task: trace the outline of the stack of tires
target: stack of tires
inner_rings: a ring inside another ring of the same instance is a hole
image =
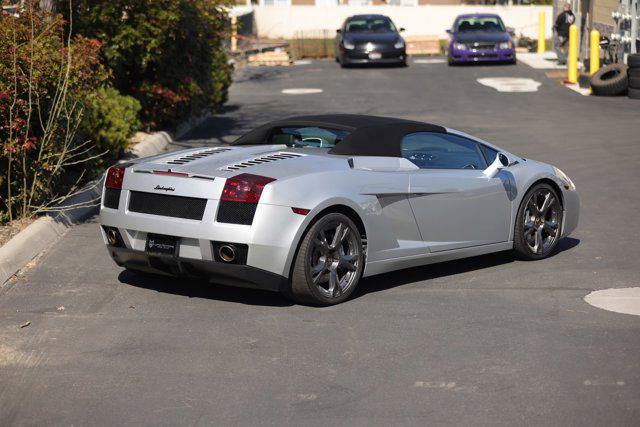
[[[640,54],[630,54],[628,57],[628,94],[629,98],[636,99],[640,99]]]
[[[604,66],[590,77],[590,83],[593,94],[599,96],[617,96],[626,94],[628,87],[628,66],[620,63],[615,63]]]

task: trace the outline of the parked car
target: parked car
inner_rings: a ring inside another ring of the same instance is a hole
[[[553,166],[517,156],[477,138],[437,125],[392,118],[352,115],[323,115],[291,118],[265,124],[239,138],[231,146],[195,148],[110,167],[105,180],[100,215],[102,235],[111,257],[119,265],[134,271],[205,279],[214,283],[279,291],[299,302],[317,305],[332,305],[346,300],[363,277],[420,265],[512,249],[519,257],[531,260],[544,258],[553,252],[560,238],[572,232],[578,224],[579,200],[573,183],[563,172]]]
[[[397,30],[391,19],[383,15],[355,15],[346,19],[342,27],[337,30],[335,45],[335,57],[342,67],[354,64],[362,64],[377,63],[406,65],[406,48],[404,39],[400,35],[404,28]]]
[[[494,14],[468,14],[458,16],[455,20],[452,28],[446,31],[451,35],[448,52],[448,61],[450,66],[458,63],[488,61],[500,61],[515,64],[516,60],[515,44],[512,38],[513,30],[506,27],[500,17]]]

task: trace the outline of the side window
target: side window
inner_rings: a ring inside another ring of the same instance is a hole
[[[498,151],[494,149],[484,145],[481,145],[484,154],[488,164],[490,164],[494,162],[498,153]]]
[[[407,135],[402,140],[402,156],[415,164],[422,169],[485,169],[487,165],[478,143],[463,137],[455,136],[457,135],[426,132],[420,132]]]

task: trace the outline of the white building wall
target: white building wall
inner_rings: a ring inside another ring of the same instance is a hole
[[[257,36],[267,38],[293,38],[296,31],[313,30],[327,30],[336,31],[347,17],[356,14],[383,14],[389,16],[397,26],[405,28],[408,36],[428,35],[447,38],[446,29],[450,28],[457,15],[467,13],[495,13],[501,16],[506,26],[515,28],[517,36],[522,35],[534,38],[538,37],[538,17],[540,11],[546,11],[546,26],[547,38],[552,37],[552,6],[495,6],[459,5],[389,6],[260,6],[254,7]]]

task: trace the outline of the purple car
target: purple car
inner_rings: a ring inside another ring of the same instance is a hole
[[[466,14],[458,16],[454,22],[452,29],[446,30],[451,36],[448,57],[449,65],[467,62],[505,62],[516,63],[515,45],[511,35],[514,31],[505,27],[500,17],[494,14]]]

